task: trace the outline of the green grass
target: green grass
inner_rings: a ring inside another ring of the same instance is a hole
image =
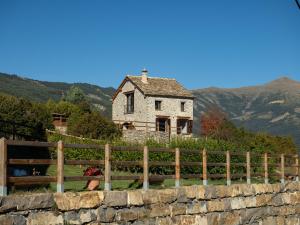
[[[28,192],[32,193],[33,192],[41,193],[39,192],[56,192],[56,183],[51,183],[49,187],[40,187],[32,189],[17,189],[9,193],[16,194],[23,194]],[[123,190],[136,189],[139,187],[136,184],[131,187],[130,186],[133,182],[133,180],[112,180],[112,190]],[[72,191],[76,192],[85,191],[84,186],[85,188],[86,181],[69,181],[64,183],[65,191]],[[83,170],[88,167],[82,166],[78,166],[66,165],[64,168],[64,172],[65,176],[79,176],[83,174]],[[160,185],[150,185],[151,190],[152,189],[171,188],[175,186],[175,179],[167,179]],[[202,185],[202,181],[199,177],[199,179],[180,179],[180,185],[183,186],[198,185]],[[226,185],[226,179],[215,179],[213,180],[212,179],[208,180],[208,185]],[[143,175],[141,174],[119,171],[113,171],[111,175],[116,175],[120,176],[127,175]],[[52,165],[48,168],[47,175],[52,176],[56,175],[56,165]],[[239,179],[237,180],[232,180],[232,184],[246,183],[246,179]],[[251,183],[263,183],[263,178],[253,178]],[[104,182],[102,181],[98,189],[103,191],[104,187]],[[279,182],[274,180],[270,180],[270,184],[271,183]]]

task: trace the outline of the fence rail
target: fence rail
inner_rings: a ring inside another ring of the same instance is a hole
[[[226,179],[227,185],[231,185],[232,179],[245,178],[247,183],[251,183],[251,179],[255,177],[262,177],[267,184],[270,178],[274,177],[279,178],[283,184],[286,178],[292,176],[297,182],[299,179],[299,155],[286,155],[282,154],[278,155],[265,153],[260,154],[247,152],[213,151],[207,151],[206,149],[196,150],[161,148],[154,148],[146,146],[142,147],[112,146],[110,144],[102,145],[78,144],[68,144],[61,141],[56,143],[8,140],[3,137],[0,141],[0,196],[7,196],[7,187],[12,184],[41,184],[53,182],[57,184],[57,192],[64,192],[64,182],[69,181],[76,181],[99,180],[104,181],[104,189],[108,191],[112,189],[112,180],[140,180],[143,184],[143,189],[147,190],[149,187],[149,181],[168,179],[175,179],[175,187],[180,187],[180,179],[188,179],[190,178],[202,180],[203,185],[208,185],[208,180],[213,179],[222,178]],[[57,159],[10,159],[7,157],[8,153],[8,146],[53,147],[57,149]],[[18,177],[8,175],[8,166],[15,165],[56,165],[56,176],[22,176]],[[64,158],[64,150],[67,148],[92,149],[104,151],[104,160],[69,160]],[[64,176],[64,165],[83,165],[104,166],[104,176]],[[143,175],[137,175],[115,176],[111,174],[112,165],[131,167],[129,166],[139,166],[143,168]],[[112,160],[112,152],[116,151],[133,151],[143,153],[143,158],[139,161],[118,161]],[[149,152],[167,152],[174,155],[175,161],[149,161]],[[149,167],[164,166],[174,167],[174,174],[164,175],[149,174]],[[201,173],[197,174],[181,174],[182,167],[188,167],[191,166],[201,168]],[[185,161],[181,160],[181,155],[186,153],[193,154],[200,156],[201,161]],[[225,173],[218,173],[208,174],[208,168],[221,167],[225,168]],[[225,162],[212,162],[208,160],[209,156],[220,156],[225,157]],[[233,162],[234,156],[244,157],[246,162]],[[236,167],[242,167],[244,172],[234,173],[231,171]],[[276,167],[275,174],[270,174],[270,167]],[[253,168],[261,168],[261,172],[252,171]],[[257,163],[255,160],[260,158],[262,163]],[[292,169],[292,173],[286,172],[288,168]],[[270,160],[272,156],[274,160]]]

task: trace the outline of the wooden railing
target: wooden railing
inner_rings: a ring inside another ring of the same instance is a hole
[[[247,183],[251,183],[251,179],[257,177],[263,177],[266,184],[271,176],[279,177],[281,182],[284,183],[286,178],[293,179],[299,181],[299,155],[286,155],[282,154],[278,155],[263,153],[238,152],[222,151],[192,150],[164,148],[159,148],[123,146],[111,146],[110,144],[102,145],[80,144],[68,144],[61,141],[54,143],[45,142],[25,141],[7,140],[3,138],[0,141],[0,196],[7,196],[7,187],[11,184],[38,184],[55,182],[57,185],[57,192],[64,192],[64,182],[69,181],[83,181],[96,179],[104,181],[104,190],[112,190],[112,180],[134,180],[138,179],[142,181],[144,190],[149,189],[149,180],[162,179],[175,179],[175,187],[179,187],[181,179],[195,178],[201,180],[204,185],[208,185],[208,180],[211,179],[225,178],[227,185],[231,185],[231,179],[245,178]],[[57,159],[8,159],[7,155],[8,151],[8,146],[47,147],[57,148]],[[8,176],[7,168],[14,165],[56,165],[56,176]],[[91,149],[104,151],[104,160],[68,160],[64,158],[64,150],[68,148]],[[64,176],[64,165],[97,165],[104,168],[104,176]],[[143,168],[143,175],[112,176],[111,172],[112,164],[115,166],[139,166]],[[112,161],[112,152],[117,151],[127,151],[140,152],[143,156],[143,161]],[[149,173],[149,167],[154,167],[157,166],[169,166],[174,167],[175,174],[167,175],[155,175]],[[149,161],[149,152],[166,153],[174,154],[175,158],[174,162],[172,161]],[[201,167],[201,173],[197,174],[185,174],[181,173],[181,169],[188,166]],[[181,160],[181,155],[186,153],[198,155],[202,160],[200,161],[185,161]],[[209,168],[224,167],[227,173],[221,174],[216,173],[208,174]],[[209,156],[221,156],[225,157],[225,162],[212,162],[208,160]],[[232,173],[233,167],[243,167],[246,173]],[[245,158],[245,162],[232,162],[232,158],[237,156]],[[251,172],[253,168],[261,168],[262,172],[258,173]],[[258,162],[251,162],[251,156],[256,160],[260,158],[262,163]],[[270,167],[272,167],[276,174],[270,174]],[[292,173],[286,173],[286,169],[292,168]],[[286,159],[289,160],[287,165]],[[279,163],[275,161],[279,159]]]

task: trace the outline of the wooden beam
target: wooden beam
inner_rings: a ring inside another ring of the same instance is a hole
[[[281,160],[281,183],[284,184],[285,182],[285,158],[284,154],[281,154],[281,158],[280,156]]]
[[[109,191],[111,190],[111,148],[109,144],[106,144],[105,147],[105,173],[104,171],[105,175],[105,179],[104,190]]]
[[[180,187],[180,152],[179,148],[176,148],[175,151],[175,187]]]
[[[296,173],[296,181],[299,181],[299,155],[297,154],[295,159]]]
[[[203,185],[208,185],[207,174],[207,156],[206,149],[203,149],[202,154],[202,162],[203,172],[202,170],[203,176],[202,175],[203,179],[202,177],[203,180]]]
[[[148,190],[149,188],[149,151],[147,146],[144,146],[144,150],[143,167],[143,188],[144,190]]]
[[[265,184],[268,184],[269,183],[269,179],[268,176],[269,178],[268,169],[268,153],[264,153],[264,180]]]
[[[227,185],[231,185],[231,180],[230,165],[230,152],[228,151],[226,151],[226,171]]]
[[[5,138],[1,138],[0,141],[0,196],[6,196],[7,194],[7,145],[6,140]]]
[[[59,141],[57,144],[57,192],[62,193],[64,192],[64,145],[62,141]]]
[[[250,152],[247,152],[246,155],[246,172],[247,170],[246,175],[247,173],[246,177],[247,175],[247,184],[251,184],[251,159]]]

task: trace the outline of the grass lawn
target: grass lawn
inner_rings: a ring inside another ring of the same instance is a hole
[[[138,189],[137,185],[133,185],[132,187],[129,187],[133,180],[113,180],[112,183],[112,190],[119,190]],[[28,192],[56,192],[56,183],[51,183],[49,187],[45,188],[41,187],[33,189],[24,190],[24,189],[20,190],[18,189],[9,193],[22,194]],[[88,167],[83,166],[79,166],[65,165],[64,170],[65,176],[79,176],[83,174],[83,170]],[[84,191],[84,186],[85,188],[86,181],[69,181],[65,183],[65,191]],[[151,185],[150,183],[150,188],[153,189],[170,188],[175,186],[175,179],[167,179],[160,185]],[[180,186],[198,185],[202,185],[202,179],[180,179]],[[208,180],[209,185],[226,185],[226,179],[215,179],[213,180]],[[56,165],[52,165],[48,168],[47,175],[56,176]],[[141,174],[135,174],[127,172],[117,171],[113,171],[111,175],[117,175],[121,176],[124,175],[143,175]],[[263,178],[253,178],[251,183],[264,183]],[[240,179],[236,180],[232,180],[232,184],[239,183],[246,183],[246,179]],[[99,190],[103,190],[104,186],[103,180],[100,185]],[[278,182],[279,181],[270,180],[270,183]]]

